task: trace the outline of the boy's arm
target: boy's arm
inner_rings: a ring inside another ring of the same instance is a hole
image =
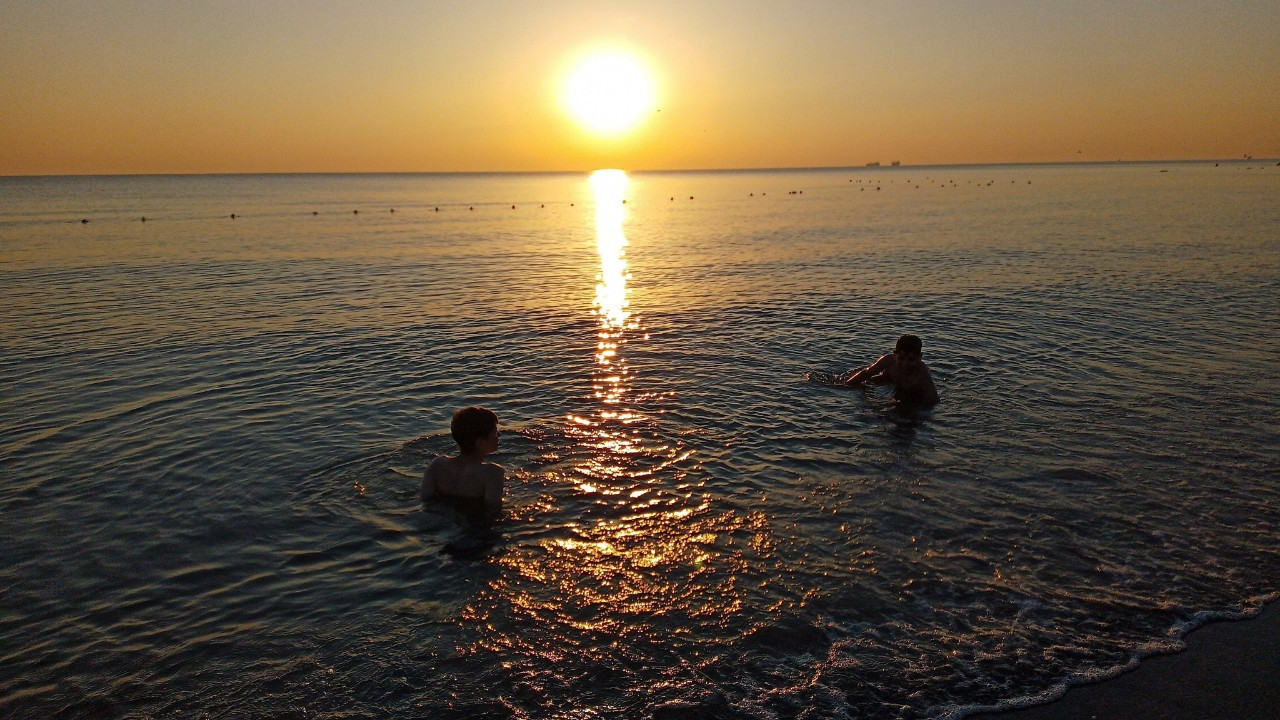
[[[485,480],[484,502],[487,509],[494,512],[500,511],[502,506],[505,470],[500,466],[495,464],[491,464]]]
[[[926,366],[924,369],[924,386],[926,397],[926,402],[930,405],[937,404],[940,400],[939,394],[934,383],[930,372]]]
[[[870,365],[856,372],[845,382],[849,385],[860,385],[884,371],[890,363],[892,357],[891,353],[882,356]]]
[[[434,498],[437,495],[436,482],[437,461],[440,459],[438,455],[427,467],[424,472],[420,488],[420,498],[424,503]]]

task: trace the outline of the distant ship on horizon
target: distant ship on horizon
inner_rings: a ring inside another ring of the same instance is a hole
[[[870,162],[866,163],[866,167],[878,167],[880,166],[880,162],[876,161],[874,162]]]

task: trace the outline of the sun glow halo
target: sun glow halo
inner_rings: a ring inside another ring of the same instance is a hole
[[[654,108],[654,89],[650,74],[638,60],[630,55],[618,52],[592,54],[577,63],[568,77],[565,89],[565,101],[568,111],[579,124],[592,133],[603,136],[620,135],[636,128]]]

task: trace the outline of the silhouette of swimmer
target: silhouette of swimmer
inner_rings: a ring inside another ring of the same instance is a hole
[[[861,386],[868,382],[894,384],[893,401],[900,406],[927,407],[939,403],[939,395],[927,367],[922,361],[922,343],[919,337],[906,333],[899,338],[892,353],[884,355],[870,365],[856,371],[851,371],[844,383],[851,386]]]
[[[455,412],[451,420],[450,432],[460,450],[456,456],[437,456],[425,469],[420,489],[420,496],[424,504],[430,502],[444,502],[457,508],[470,518],[481,519],[494,516],[501,511],[503,497],[505,470],[499,465],[485,461],[485,457],[497,450],[499,442],[498,418],[492,411],[478,407],[466,407]]]

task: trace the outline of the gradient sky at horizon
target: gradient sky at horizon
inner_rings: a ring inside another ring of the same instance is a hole
[[[476,2],[341,1],[0,0],[0,174],[497,171],[848,166],[874,161],[918,164],[1280,157],[1280,1],[1191,2],[922,0],[898,2],[761,2],[753,0]],[[562,110],[558,91],[572,60],[585,49],[606,46],[629,49],[655,71],[658,107],[635,133],[606,141],[583,132]]]

